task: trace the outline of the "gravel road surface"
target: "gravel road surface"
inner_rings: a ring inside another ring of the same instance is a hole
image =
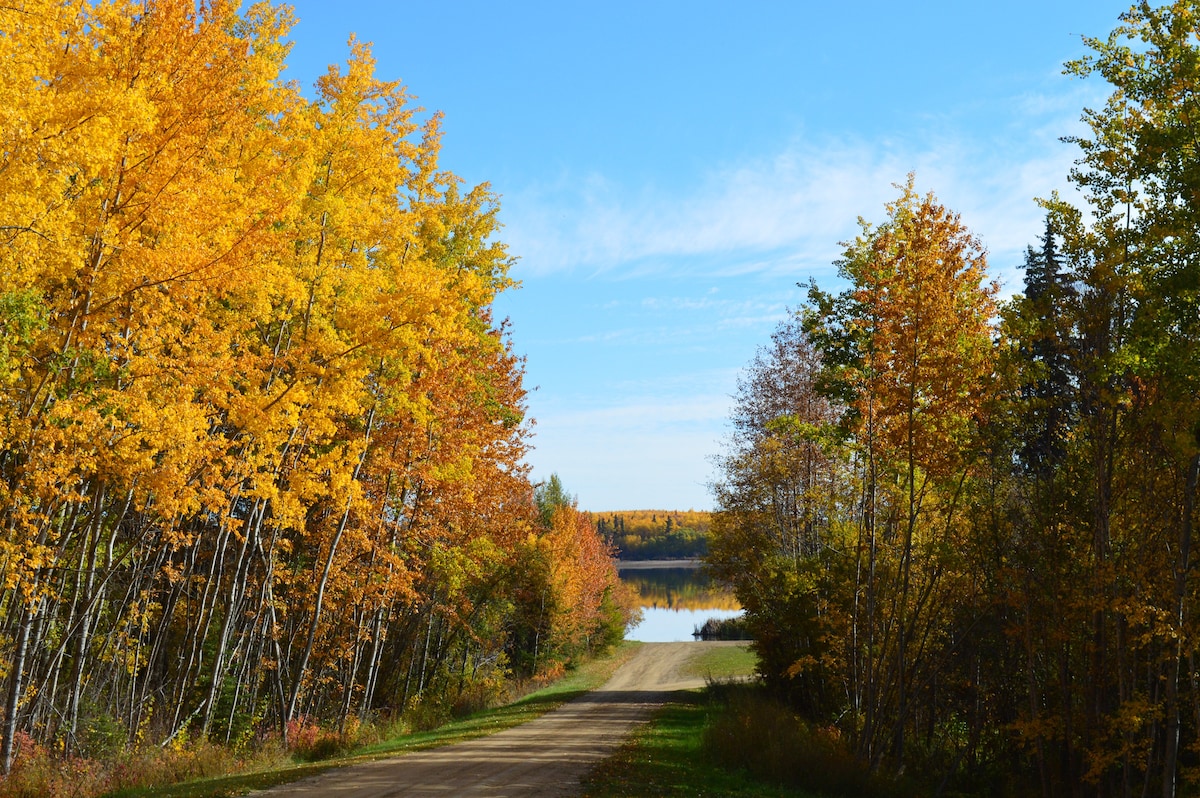
[[[570,796],[578,792],[580,780],[599,762],[611,754],[636,725],[646,720],[651,711],[666,700],[672,691],[703,686],[703,680],[684,674],[686,663],[706,647],[739,644],[720,642],[689,642],[681,643],[647,643],[601,687],[529,723],[476,740],[326,772],[318,776],[253,794],[265,798],[316,798],[323,795],[338,798],[391,798],[395,796],[515,797]]]

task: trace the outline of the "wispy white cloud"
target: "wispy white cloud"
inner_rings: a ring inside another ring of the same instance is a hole
[[[567,174],[555,186],[538,186],[505,198],[506,236],[513,250],[522,256],[522,267],[535,274],[567,269],[594,271],[666,269],[673,264],[660,262],[680,257],[717,256],[716,270],[760,271],[759,254],[824,239],[823,253],[836,252],[836,231],[844,230],[846,216],[852,224],[865,194],[885,196],[878,187],[886,188],[904,168],[873,163],[866,149],[838,146],[835,151],[820,151],[804,145],[794,145],[776,155],[727,167],[700,178],[699,185],[679,189],[649,188],[631,190],[592,175],[580,181]]]
[[[1077,151],[1058,137],[1082,132],[1077,110],[1087,94],[1082,88],[1059,95],[1026,95],[1010,101],[1011,123],[983,137],[960,138],[953,124],[942,130],[934,124],[918,135],[879,141],[797,138],[773,152],[716,168],[685,186],[622,186],[603,175],[562,175],[555,184],[531,186],[505,197],[506,238],[529,276],[565,271],[632,277],[683,270],[725,277],[827,270],[840,252],[839,243],[856,234],[858,216],[877,221],[909,171],[916,172],[919,191],[934,190],[942,201],[957,211],[990,251],[997,276],[1006,284],[1014,280],[1024,247],[1039,237],[1043,214],[1035,199],[1063,189]]]
[[[783,320],[801,297],[799,290],[781,292],[775,287],[768,296],[721,298],[712,292],[696,296],[655,296],[606,301],[596,306],[611,314],[609,320],[603,327],[555,339],[558,344],[662,345],[682,341],[703,341],[726,330],[771,327]],[[614,318],[618,320],[614,326],[608,326]]]
[[[603,430],[617,427],[639,431],[658,430],[701,422],[725,419],[731,402],[727,396],[709,394],[686,399],[664,399],[660,397],[642,397],[624,404],[573,410],[556,414],[553,418],[554,425]]]
[[[773,318],[784,312],[785,304],[778,301],[765,300],[760,298],[720,298],[712,292],[701,296],[644,297],[637,300],[641,307],[652,312],[667,312],[702,313],[707,317],[719,320],[752,316]]]
[[[521,276],[535,278],[555,273],[587,285],[627,285],[630,290],[619,299],[595,298],[589,318],[603,318],[603,325],[574,324],[552,336],[555,344],[601,344],[584,352],[619,351],[608,360],[589,361],[576,387],[562,380],[534,399],[539,420],[534,462],[557,470],[585,507],[596,510],[662,506],[664,499],[701,508],[709,505],[710,457],[721,449],[739,369],[804,294],[794,284],[811,276],[830,289],[840,243],[856,234],[858,216],[880,222],[898,183],[915,170],[918,191],[934,190],[942,202],[957,212],[988,249],[993,273],[1010,291],[1019,287],[1023,252],[1042,232],[1043,212],[1034,200],[1058,190],[1071,197],[1066,179],[1077,151],[1058,137],[1082,133],[1078,108],[1103,102],[1079,84],[1067,93],[1013,97],[1004,127],[981,134],[962,118],[929,118],[926,130],[899,138],[873,140],[796,138],[773,151],[720,166],[684,185],[623,185],[604,175],[562,175],[559,181],[509,193],[504,200],[505,239],[521,260]],[[620,359],[650,353],[664,365],[650,377],[629,379]],[[710,368],[680,371],[684,344],[711,348]],[[596,390],[596,373],[604,375],[603,390]]]

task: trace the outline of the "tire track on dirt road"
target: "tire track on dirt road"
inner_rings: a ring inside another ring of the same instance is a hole
[[[676,690],[703,687],[703,679],[687,675],[687,662],[708,647],[739,644],[719,641],[690,643],[646,643],[602,686],[530,722],[492,735],[452,745],[339,769],[253,795],[263,798],[385,798],[439,796],[479,798],[572,796],[578,793],[581,779],[598,763],[612,754],[628,735]]]

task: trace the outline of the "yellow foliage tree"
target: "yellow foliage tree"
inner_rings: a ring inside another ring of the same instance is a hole
[[[269,723],[284,733],[302,715],[345,722],[380,705],[401,708],[436,684],[439,700],[505,678],[516,588],[512,575],[535,516],[527,474],[522,366],[489,309],[496,294],[511,287],[507,249],[495,239],[497,200],[485,184],[468,190],[438,163],[441,117],[415,109],[401,84],[377,79],[369,47],[351,39],[347,63],[323,75],[310,102],[281,79],[292,15],[267,3],[116,0],[76,4],[22,0],[0,7],[0,528],[0,662],[7,677],[2,753],[7,769],[19,728],[76,753],[84,714],[100,713],[123,724],[131,737],[152,728],[164,743],[194,731],[234,743]],[[602,558],[557,588],[587,606],[612,581]]]

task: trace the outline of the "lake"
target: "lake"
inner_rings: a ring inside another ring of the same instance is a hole
[[[621,579],[636,590],[641,598],[643,622],[626,630],[626,639],[644,642],[673,642],[694,640],[693,631],[710,618],[728,618],[740,615],[742,610],[732,593],[711,582],[697,563],[687,561],[647,562],[632,561],[617,563]]]

